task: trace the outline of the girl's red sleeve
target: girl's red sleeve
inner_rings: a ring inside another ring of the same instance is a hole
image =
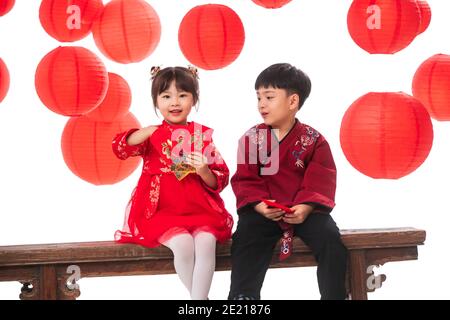
[[[140,144],[136,145],[130,145],[127,143],[127,139],[131,134],[140,129],[134,128],[116,135],[112,142],[112,149],[114,153],[119,159],[124,160],[131,156],[142,156],[146,154],[148,150],[149,146],[149,138]]]
[[[220,153],[213,143],[211,142],[213,160],[209,167],[212,172],[215,176],[217,180],[217,188],[213,189],[207,185],[203,182],[204,187],[208,190],[215,193],[219,193],[228,185],[229,181],[229,170],[225,162]]]

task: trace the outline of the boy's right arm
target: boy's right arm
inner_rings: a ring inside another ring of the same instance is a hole
[[[279,220],[281,216],[284,212],[276,208],[270,208],[263,202],[261,200],[270,198],[270,194],[266,187],[265,183],[259,175],[259,169],[254,157],[258,155],[248,153],[254,148],[249,148],[250,144],[249,138],[247,134],[246,134],[240,138],[238,146],[237,163],[237,168],[236,172],[231,179],[231,185],[236,197],[238,213],[245,211],[245,208],[251,207],[264,216],[269,219],[275,220],[275,219]],[[250,160],[252,156],[254,158]]]

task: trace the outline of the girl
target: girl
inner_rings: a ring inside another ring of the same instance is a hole
[[[188,290],[192,299],[207,299],[215,267],[215,255],[216,241],[221,242],[230,238],[233,221],[231,216],[227,211],[219,194],[228,183],[229,171],[211,139],[212,129],[187,120],[188,115],[199,100],[199,90],[197,72],[196,68],[172,67],[164,68],[152,67],[152,96],[154,107],[159,110],[164,119],[161,125],[129,130],[116,136],[113,142],[113,150],[117,157],[124,160],[130,156],[142,156],[144,161],[142,174],[129,202],[123,230],[116,232],[116,241],[137,243],[149,247],[155,247],[161,244],[171,249],[174,255],[174,266],[179,277]]]

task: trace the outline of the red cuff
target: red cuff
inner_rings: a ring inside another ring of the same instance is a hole
[[[224,173],[218,170],[212,169],[210,169],[216,178],[217,182],[217,187],[214,189],[209,186],[200,178],[205,188],[206,189],[211,192],[214,193],[219,193],[224,189],[227,184],[226,180]]]
[[[335,206],[335,202],[331,199],[319,193],[306,190],[302,190],[296,196],[294,201],[294,205],[304,203],[315,203],[328,208],[330,213],[332,210]]]
[[[259,204],[262,200],[263,199],[270,199],[270,195],[268,194],[263,193],[257,197],[251,196],[253,197],[248,197],[241,199],[237,202],[237,209],[239,210],[246,206],[250,204]]]
[[[127,138],[133,133],[140,129],[134,128],[119,134],[113,139],[112,144],[112,148],[114,153],[119,159],[124,160],[131,156],[141,155],[143,148],[144,143],[132,146],[127,143]]]

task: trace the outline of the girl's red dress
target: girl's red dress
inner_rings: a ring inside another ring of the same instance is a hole
[[[184,229],[191,233],[200,230],[205,230],[213,233],[219,242],[230,239],[233,219],[227,211],[219,194],[226,186],[229,180],[229,171],[227,166],[212,142],[212,129],[190,121],[187,125],[174,125],[164,121],[150,138],[138,145],[131,146],[127,144],[127,137],[138,129],[132,129],[117,135],[112,144],[115,155],[120,159],[124,160],[131,156],[142,156],[144,160],[142,174],[127,206],[123,230],[115,232],[115,240],[119,242],[131,242],[154,248],[161,243],[157,240],[168,231],[173,235]],[[194,172],[187,173],[182,161],[186,151],[191,152],[196,151],[201,152],[207,157],[209,167],[217,179],[217,188],[213,189],[206,185],[200,177]]]

